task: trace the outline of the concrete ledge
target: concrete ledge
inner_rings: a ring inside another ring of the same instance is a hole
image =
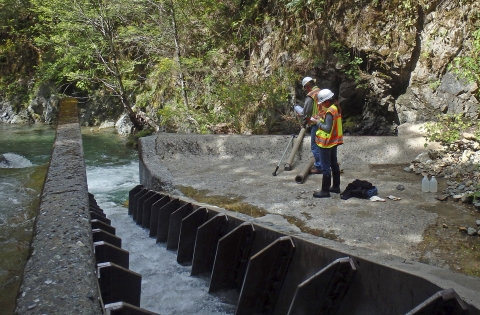
[[[76,99],[62,100],[53,151],[40,202],[30,256],[25,267],[24,276],[17,301],[16,314],[102,314],[99,292],[95,272],[95,263],[92,244],[92,235],[90,223],[88,189]]]
[[[139,153],[149,157],[148,161],[155,158],[159,162],[164,159],[179,159],[198,156],[214,156],[219,162],[233,158],[249,160],[279,160],[283,151],[288,144],[291,136],[266,136],[216,135],[170,134],[166,133],[147,137],[142,139],[143,147]],[[387,136],[383,137],[367,136],[345,136],[344,144],[339,147],[338,153],[340,161],[353,165],[368,164],[381,164],[408,163],[421,153],[426,151],[424,137],[417,134],[410,134],[410,136],[403,137]],[[306,134],[297,154],[310,155],[310,137]],[[440,149],[439,144],[433,143],[428,145],[428,149]],[[151,151],[144,144],[157,148]],[[288,155],[286,155],[283,162],[287,161]],[[165,178],[169,183],[172,178]]]

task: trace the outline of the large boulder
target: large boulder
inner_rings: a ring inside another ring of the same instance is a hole
[[[134,127],[133,123],[130,120],[127,114],[125,113],[119,118],[115,124],[115,127],[117,131],[120,135],[127,136],[131,134]]]

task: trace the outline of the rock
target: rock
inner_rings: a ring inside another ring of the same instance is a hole
[[[444,228],[448,228],[448,225],[446,224],[442,224],[443,229]]]
[[[466,203],[468,204],[472,203],[473,199],[473,196],[468,194],[463,194],[465,195],[462,195],[461,199],[462,203]]]
[[[124,136],[127,136],[132,133],[133,125],[129,118],[127,114],[123,114],[117,122],[116,121],[115,127],[118,133]]]
[[[478,234],[476,229],[469,227],[467,230],[467,234],[470,236],[474,236]]]
[[[458,194],[454,194],[456,195],[453,195],[453,199],[456,201],[458,201],[462,199],[463,195]]]
[[[99,127],[99,129],[106,129],[115,127],[115,122],[113,121],[105,121],[104,123],[103,121]]]
[[[439,158],[440,156],[439,152],[435,150],[433,150],[429,152],[429,157],[433,160],[435,160]]]
[[[401,191],[405,190],[405,187],[404,186],[400,184],[401,185],[397,185],[396,189]]]
[[[468,231],[467,227],[460,226],[459,229],[459,231],[463,233],[467,233]]]
[[[464,131],[463,136],[464,138],[470,140],[476,141],[477,140],[474,134],[465,132]]]
[[[476,225],[479,226],[480,226],[480,220],[476,220]]]
[[[443,201],[447,200],[448,196],[449,195],[442,194],[444,195],[437,195],[434,197],[438,200]]]
[[[413,171],[414,170],[410,167],[406,167],[405,166],[404,171],[409,173]]]
[[[9,165],[9,161],[7,160],[3,154],[0,154],[0,164],[4,164],[8,166]]]
[[[411,162],[416,163],[424,163],[429,160],[430,160],[429,153],[427,152],[422,152]]]

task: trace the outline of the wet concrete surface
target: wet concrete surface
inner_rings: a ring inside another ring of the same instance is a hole
[[[339,159],[343,172],[341,176],[341,190],[356,179],[367,180],[378,188],[378,196],[386,200],[379,202],[356,198],[342,200],[339,194],[332,194],[332,198],[318,199],[312,197],[313,192],[320,189],[322,175],[309,175],[302,185],[294,180],[310,157],[309,140],[305,138],[290,171],[284,171],[282,162],[276,176],[272,175],[289,140],[289,136],[199,136],[161,134],[143,139],[141,145],[141,153],[145,162],[150,169],[154,169],[158,178],[162,178],[161,183],[156,183],[158,188],[165,188],[199,201],[219,206],[229,210],[242,212],[240,204],[246,205],[246,212],[257,213],[260,220],[340,242],[353,247],[366,248],[386,254],[392,254],[408,260],[419,261],[479,277],[478,257],[480,237],[467,237],[458,231],[458,226],[471,224],[480,218],[480,214],[471,207],[451,201],[438,201],[433,193],[422,193],[421,188],[421,176],[403,171],[414,157],[424,151],[422,139],[409,137],[408,143],[397,137],[346,137],[346,144],[339,147]],[[391,200],[387,196],[397,197],[401,200]],[[401,184],[405,190],[396,189]],[[443,188],[440,179],[439,192]]]

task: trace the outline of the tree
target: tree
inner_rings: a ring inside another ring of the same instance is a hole
[[[39,56],[39,49],[35,45],[33,39],[35,35],[34,28],[36,21],[36,17],[31,10],[31,6],[28,0],[0,0],[0,82],[0,89],[2,96],[21,98],[25,98],[28,94],[28,82],[27,78],[34,72],[34,66],[37,64]]]
[[[55,77],[63,81],[72,82],[79,88],[86,89],[97,83],[103,84],[114,96],[118,97],[133,124],[137,130],[141,130],[148,124],[158,130],[158,126],[141,112],[134,110],[134,91],[139,83],[137,69],[145,60],[145,53],[140,44],[131,46],[131,37],[143,38],[137,35],[143,32],[142,21],[147,13],[148,2],[140,0],[136,1],[113,0],[109,1],[97,0],[74,0],[67,3],[60,0],[33,0],[40,15],[50,26],[49,32],[43,32],[43,36],[38,38],[38,42],[52,55],[46,57],[43,66],[46,76]]]
[[[181,58],[181,50],[179,41],[179,37],[177,25],[176,10],[174,5],[173,0],[169,0],[165,3],[160,2],[156,2],[152,0],[147,0],[150,4],[158,10],[158,16],[152,20],[160,21],[162,16],[166,16],[171,22],[171,37],[172,37],[175,49],[173,58],[176,62],[178,67],[178,73],[181,86],[181,92],[184,104],[186,108],[189,108],[187,92],[186,91],[184,74],[182,69]]]

